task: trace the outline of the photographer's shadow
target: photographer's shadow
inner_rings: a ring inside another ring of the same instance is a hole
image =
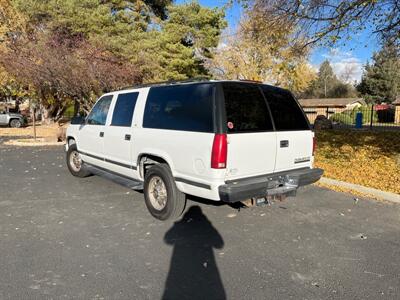
[[[226,295],[216,263],[213,248],[221,249],[224,244],[222,237],[203,213],[199,206],[192,206],[185,214],[181,220],[174,223],[173,227],[165,234],[164,241],[168,244],[174,246],[170,267],[162,299],[226,299]]]

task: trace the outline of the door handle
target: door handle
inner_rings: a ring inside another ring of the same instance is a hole
[[[287,140],[281,140],[280,143],[280,147],[283,148],[285,147],[289,147],[289,141]]]
[[[125,134],[125,140],[130,141],[131,139],[131,135],[129,134]]]
[[[99,135],[100,137],[104,137],[104,132],[100,132]]]

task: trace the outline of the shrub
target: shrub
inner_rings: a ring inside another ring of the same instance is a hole
[[[390,109],[380,110],[375,113],[377,113],[379,122],[386,123],[394,123],[395,117],[395,109],[393,108],[388,108]]]
[[[378,122],[378,115],[376,111],[374,109],[372,112],[372,107],[369,105],[364,105],[366,106],[355,107],[352,111],[350,115],[351,116],[353,121],[355,122],[357,113],[360,112],[363,114],[363,119],[362,117],[363,124],[369,124],[371,121],[371,111],[372,113],[373,122]]]
[[[341,123],[339,124],[352,125],[353,123],[353,118],[349,115],[345,113],[336,113],[332,115],[331,114],[330,119],[333,122]]]
[[[65,116],[63,117],[72,118],[74,115],[74,104],[70,104],[66,109],[63,115]]]
[[[352,112],[351,108],[350,110],[345,110],[340,113],[345,114],[347,114],[345,115],[351,116]]]

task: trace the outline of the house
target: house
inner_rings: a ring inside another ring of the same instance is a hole
[[[361,98],[319,98],[317,99],[299,99],[299,102],[307,116],[310,122],[310,123],[314,123],[315,120],[318,115],[324,115],[329,118],[330,114],[338,113],[342,112],[346,110],[351,110],[357,107],[363,106],[367,103]]]
[[[395,105],[395,121],[394,119],[395,123],[396,123],[400,124],[400,96],[398,96],[396,100],[392,103]]]

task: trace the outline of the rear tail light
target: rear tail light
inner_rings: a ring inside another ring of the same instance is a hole
[[[213,142],[211,158],[211,168],[216,169],[222,169],[226,168],[227,156],[227,135],[225,134],[215,134]]]
[[[317,144],[316,146],[316,138],[314,135],[313,139],[313,143],[312,154],[314,156]]]

